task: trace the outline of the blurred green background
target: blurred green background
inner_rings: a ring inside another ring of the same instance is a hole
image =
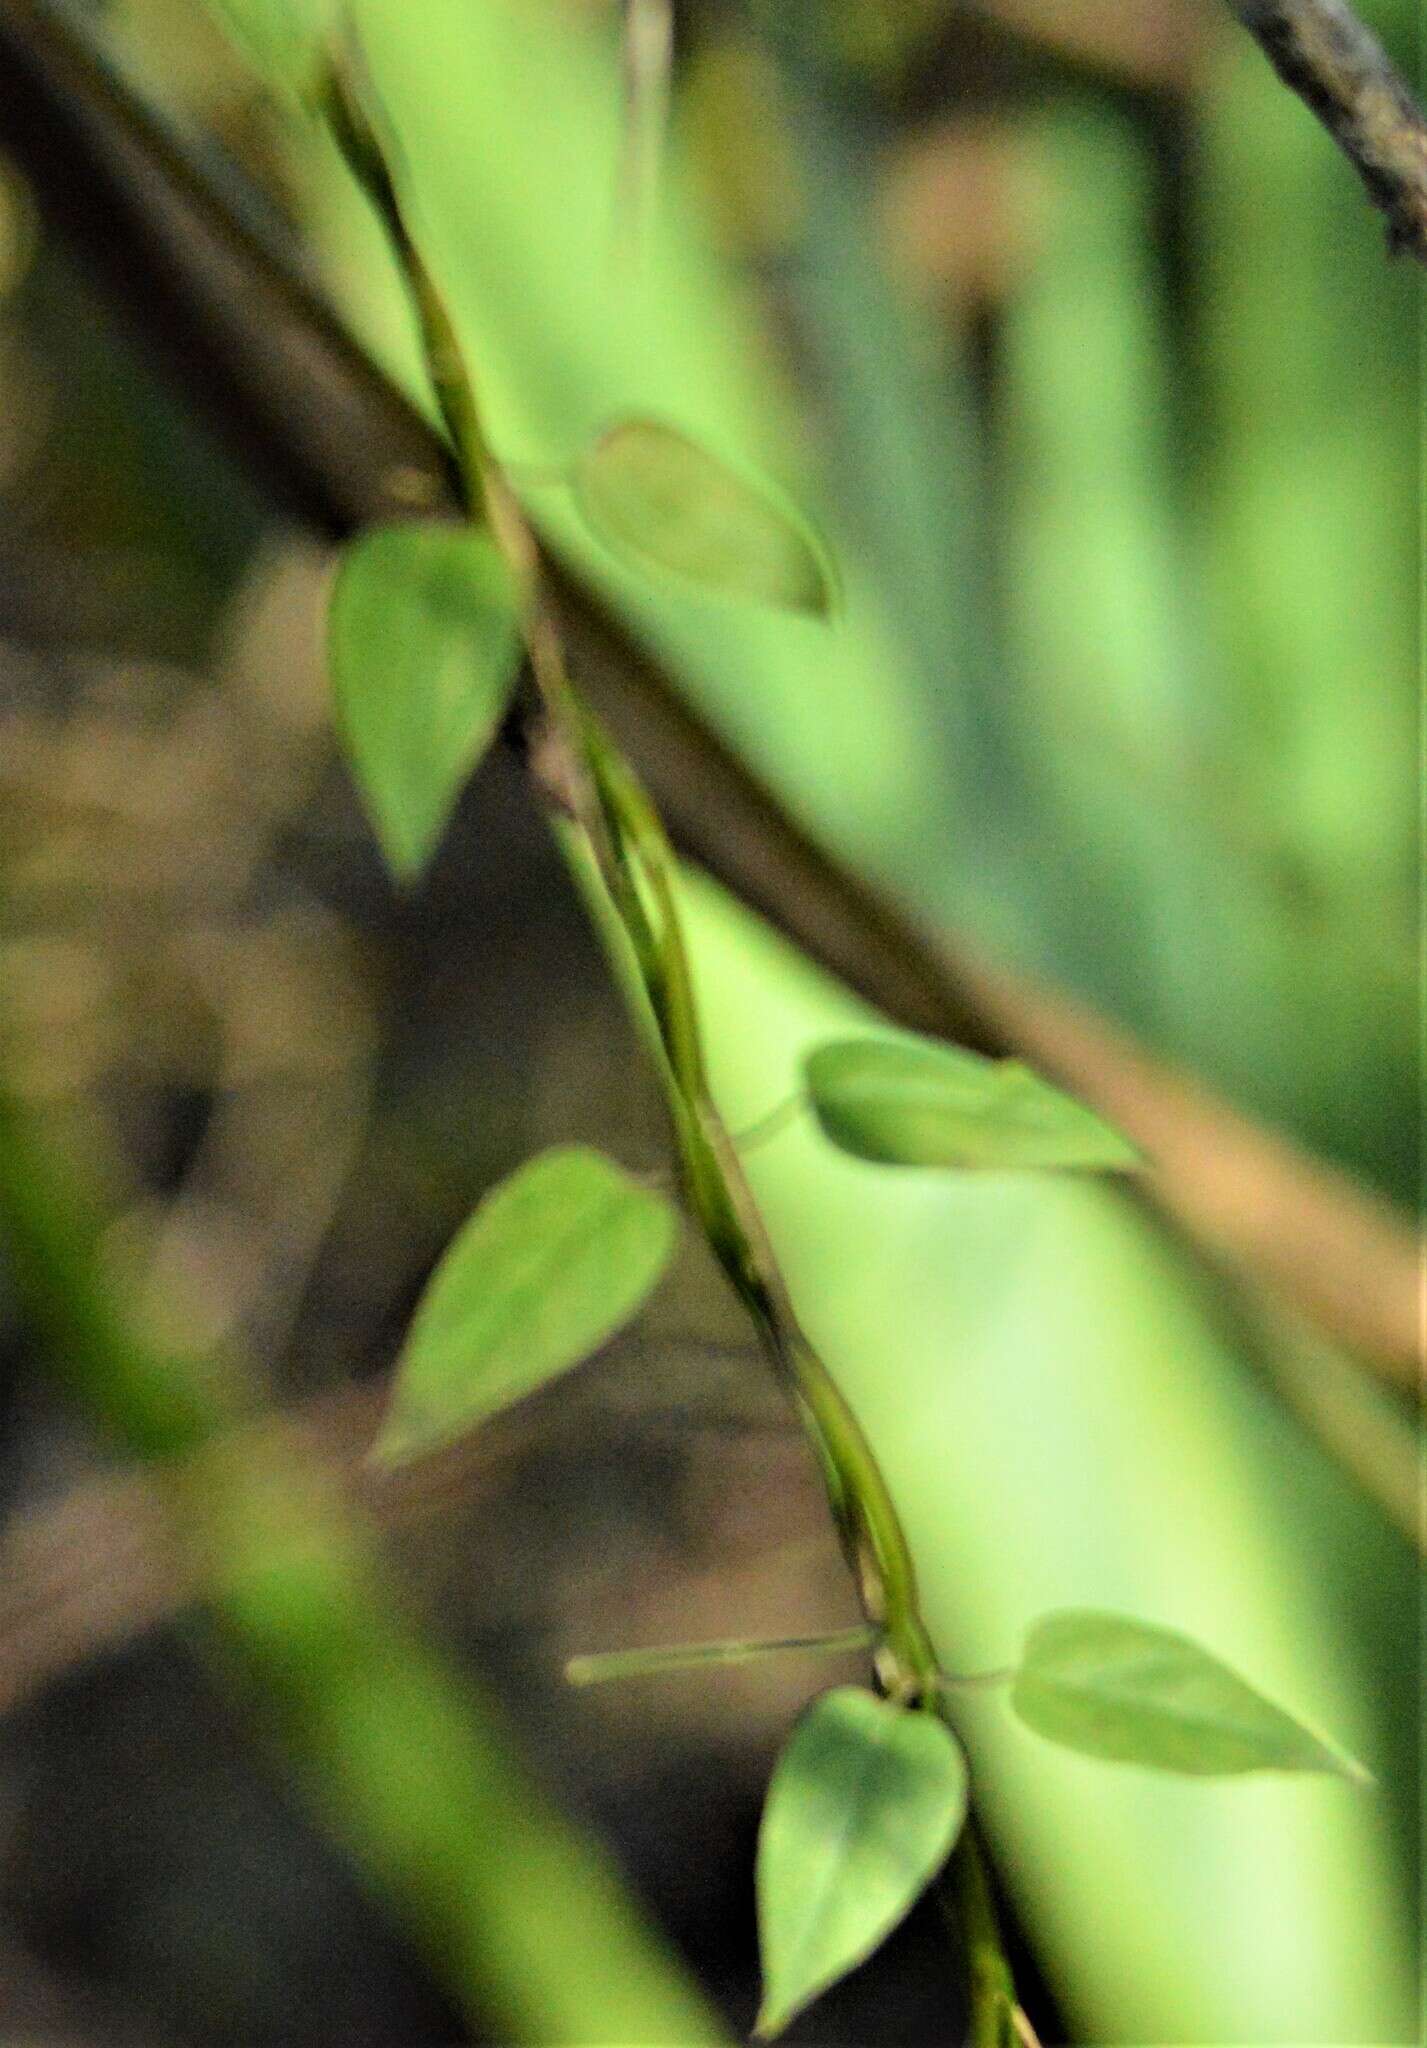
[[[504,458],[532,470],[527,502],[554,544],[823,843],[961,946],[1062,989],[1411,1216],[1418,1177],[1419,292],[1335,151],[1221,9],[1192,0],[1129,11],[1101,0],[838,0],[680,8],[669,159],[643,264],[615,260],[621,109],[615,12],[594,0],[358,0],[355,15]],[[640,1931],[583,1947],[578,1905],[508,1846],[528,1793],[481,1717],[499,1711],[557,1803],[597,1834],[734,2030],[755,2006],[750,1860],[762,1781],[791,1717],[828,1668],[764,1667],[568,1699],[557,1672],[573,1650],[842,1625],[850,1599],[805,1455],[707,1261],[691,1248],[636,1332],[474,1444],[398,1481],[356,1481],[388,1578],[334,1565],[330,1598],[397,1617],[354,1665],[283,1590],[266,1682],[179,1621],[203,1569],[172,1566],[122,1440],[58,1394],[19,1313],[6,1326],[8,1552],[0,1624],[0,2026],[7,2038],[195,2043],[616,2039],[631,1978],[684,1995]],[[663,1156],[657,1094],[508,762],[481,771],[421,892],[394,898],[331,746],[318,645],[327,559],[279,519],[148,368],[10,175],[0,174],[0,836],[5,1080],[54,1143],[82,1153],[113,1208],[96,1247],[161,1359],[224,1352],[306,1428],[313,1466],[349,1479],[422,1278],[481,1190],[543,1142],[583,1137],[642,1167]],[[943,1662],[997,1666],[1046,1607],[1105,1605],[1184,1629],[1366,1758],[1380,1783],[1167,1784],[1040,1747],[991,1703],[967,1711],[977,1788],[1029,2005],[1048,2042],[1352,2044],[1416,2039],[1419,1666],[1414,1413],[1252,1286],[1220,1276],[1126,1191],[1015,1175],[947,1177],[855,1166],[800,1127],[751,1167],[801,1310],[868,1428],[908,1524]],[[828,530],[847,594],[834,628],[637,584],[602,556],[540,473],[622,411],[654,413],[785,484]],[[146,93],[255,179],[355,328],[422,404],[410,319],[374,225],[320,138],[264,89],[194,0],[111,0],[103,28]],[[686,890],[716,1083],[735,1126],[788,1093],[800,1051],[860,1009],[698,875]],[[960,1959],[930,1910],[793,2032],[803,2042],[944,2042],[958,2029]],[[443,1790],[467,1769],[507,1801],[465,1837]],[[400,1775],[434,1700],[430,1817]],[[1410,68],[1416,10],[1378,0],[1362,10]],[[260,1580],[269,1539],[239,1501]],[[511,2000],[549,1971],[551,2005]]]

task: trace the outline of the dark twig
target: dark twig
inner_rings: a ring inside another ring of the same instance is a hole
[[[410,405],[371,365],[302,276],[293,249],[220,159],[202,160],[107,66],[89,29],[63,0],[0,0],[0,142],[30,181],[45,219],[83,256],[85,272],[125,312],[280,506],[326,537],[339,538],[370,521],[452,502],[450,463],[440,442]]]
[[[1260,45],[1283,81],[1306,102],[1356,168],[1372,200],[1388,219],[1391,246],[1427,262],[1427,118],[1379,42],[1342,0],[1229,0],[1233,13]]]
[[[555,578],[557,601],[582,691],[645,779],[679,846],[809,955],[897,1023],[995,1054],[1017,1050],[1062,1075],[1138,1140],[1157,1166],[1149,1189],[1195,1241],[1266,1279],[1304,1314],[1399,1384],[1414,1385],[1419,1368],[1418,1253],[1412,1234],[1373,1197],[1151,1057],[1101,1020],[1011,977],[981,974],[826,856],[583,591]],[[107,69],[58,0],[0,0],[0,140],[30,179],[45,216],[80,247],[119,308],[141,327],[284,506],[331,538],[404,510],[454,508],[449,459],[441,440],[360,352],[280,248]]]

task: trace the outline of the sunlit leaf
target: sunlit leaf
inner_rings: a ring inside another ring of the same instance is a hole
[[[1259,1770],[1332,1772],[1361,1780],[1368,1775],[1355,1761],[1270,1702],[1212,1656],[1181,1634],[1112,1614],[1069,1610],[1045,1616],[1031,1628],[1010,1701],[1024,1724],[1047,1739],[1095,1757],[1193,1775],[1227,1775]]]
[[[908,1038],[865,1038],[832,1042],[818,1047],[805,1062],[806,1084],[816,1116],[827,1137],[841,1149],[865,1160],[912,1166],[1129,1170],[1142,1162],[1129,1142],[1091,1111],[1015,1060],[994,1061],[964,1050]]]
[[[474,529],[445,524],[405,522],[375,529],[354,542],[343,558],[333,592],[329,618],[328,650],[339,731],[389,866],[401,880],[414,879],[428,863],[466,779],[495,735],[510,698],[518,666],[519,625],[508,575],[491,540]]]
[[[337,0],[208,0],[208,5],[248,59],[269,83],[305,99],[311,98],[324,66],[326,38],[337,16]]]
[[[764,1994],[756,2031],[765,2039],[775,2035],[817,1996],[871,1954],[905,1915],[945,1860],[966,1817],[967,1775],[964,1754],[946,1726],[930,1714],[897,1707],[860,1688],[844,1686],[819,1697],[800,1721],[774,1769],[762,1818],[757,1859],[757,1893]]]
[[[669,572],[722,595],[822,616],[831,610],[835,593],[826,556],[799,515],[776,499],[768,486],[749,483],[685,435],[656,421],[633,418],[613,424],[582,452],[571,477],[576,502],[588,526],[611,551],[646,572]]]
[[[447,1249],[418,1307],[396,1373],[393,1403],[375,1454],[384,1463],[404,1460],[450,1440],[565,1371],[603,1343],[637,1312],[659,1279],[674,1248],[678,1222],[671,1204],[592,1150],[556,1147],[534,1158],[488,1195]]]

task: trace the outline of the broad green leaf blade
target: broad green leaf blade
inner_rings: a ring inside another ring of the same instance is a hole
[[[663,1273],[674,1247],[678,1224],[671,1204],[594,1151],[573,1146],[540,1153],[487,1196],[447,1249],[418,1307],[396,1370],[394,1400],[374,1455],[381,1462],[401,1462],[454,1438],[571,1367],[609,1338],[637,1312]]]
[[[905,1915],[944,1862],[964,1822],[967,1804],[967,1769],[961,1748],[945,1725],[930,1714],[896,1707],[859,1687],[842,1687],[820,1696],[802,1718],[774,1769],[762,1818],[757,1856],[757,1895],[764,1996],[755,2032],[765,2039],[775,2035],[827,1988],[868,1957]]]
[[[1370,1777],[1361,1765],[1264,1698],[1238,1676],[1182,1634],[1116,1615],[1066,1610],[1041,1618],[1028,1633],[1023,1662],[1012,1689],[1011,1704],[1022,1721],[1042,1737],[1090,1756],[1191,1775],[1227,1775],[1262,1770],[1331,1772],[1365,1782]]]
[[[861,1159],[897,1165],[1013,1169],[1048,1168],[1112,1171],[1131,1170],[1143,1162],[1129,1142],[1094,1113],[1015,1060],[998,1061],[928,1041],[891,1037],[841,1040],[819,1046],[805,1061],[805,1078],[813,1108],[824,1133],[839,1148]]]
[[[428,863],[467,777],[493,739],[511,696],[518,666],[520,627],[508,574],[490,537],[471,528],[433,523],[405,522],[375,529],[354,541],[342,559],[332,595],[328,628],[328,654],[340,735],[390,869],[403,882],[416,879]]]
[[[670,573],[722,595],[821,617],[832,611],[835,593],[827,556],[799,515],[776,499],[769,487],[744,480],[701,446],[674,429],[650,419],[629,418],[610,426],[580,454],[571,478],[575,501],[589,528],[610,551],[645,572]]]
[[[324,68],[326,39],[337,17],[337,0],[208,0],[209,8],[267,82],[306,101],[313,97]]]

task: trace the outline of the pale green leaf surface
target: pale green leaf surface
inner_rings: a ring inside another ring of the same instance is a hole
[[[763,2039],[773,2036],[822,1992],[871,1954],[906,1914],[945,1860],[965,1819],[968,1775],[961,1748],[944,1724],[928,1714],[891,1705],[865,1689],[849,1686],[824,1693],[805,1713],[779,1759],[770,1782],[758,1841],[757,1892],[764,1993],[756,2031]]]
[[[1142,1162],[1129,1142],[1085,1106],[1052,1086],[1019,1061],[991,1060],[965,1050],[907,1038],[866,1038],[837,1040],[817,1047],[804,1063],[807,1086],[818,1122],[833,1144],[861,1159],[898,1165],[971,1168],[1129,1170]]]
[[[1022,1665],[1012,1688],[1011,1705],[1022,1721],[1040,1736],[1090,1756],[1192,1775],[1229,1775],[1258,1770],[1323,1771],[1361,1779],[1368,1774],[1188,1638],[1174,1631],[1113,1614],[1068,1610],[1040,1618],[1028,1633]]]
[[[375,529],[355,541],[342,558],[329,613],[328,652],[338,725],[347,755],[390,868],[402,881],[416,879],[429,861],[467,777],[494,737],[509,701],[518,667],[519,625],[508,575],[491,539],[471,528],[411,521]]]
[[[943,1662],[960,1671],[1002,1666],[1033,1615],[1081,1604],[1172,1618],[1361,1754],[1383,1779],[1381,1795],[1350,1798],[1324,1776],[1260,1772],[1220,1785],[1166,1773],[1103,1769],[1026,1734],[996,1695],[967,1694],[961,1709],[982,1821],[1078,2041],[1278,2043],[1413,2039],[1417,1973],[1395,1808],[1413,1768],[1391,1745],[1415,1694],[1410,1629],[1391,1676],[1372,1687],[1352,1626],[1362,1610],[1412,1613],[1413,1559],[1342,1477],[1308,1453],[1299,1430],[1229,1349],[1197,1275],[1109,1179],[1074,1175],[878,1174],[830,1152],[810,1120],[749,1160],[749,1174],[808,1327],[866,1429],[909,1533],[929,1626]],[[821,1041],[877,1028],[873,1016],[700,878],[683,888],[719,1100],[735,1127],[755,1116]]]
[[[675,1211],[662,1195],[641,1186],[599,1153],[570,1146],[541,1153],[492,1191],[448,1247],[416,1311],[397,1369],[393,1404],[374,1455],[383,1462],[401,1462],[450,1440],[567,1370],[607,1340],[637,1312],[660,1278],[672,1253],[677,1231]]]
[[[826,557],[797,513],[775,501],[769,487],[746,481],[699,443],[656,419],[630,418],[613,423],[583,450],[571,476],[576,504],[592,532],[608,548],[647,573],[670,573],[713,593],[820,616],[833,606],[833,590]]]

